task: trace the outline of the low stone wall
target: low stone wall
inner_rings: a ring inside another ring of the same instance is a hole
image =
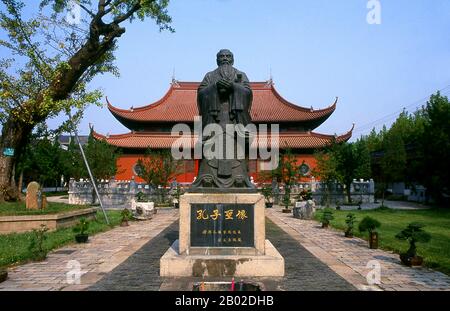
[[[140,191],[152,201],[156,203],[160,202],[159,190],[143,183],[138,183],[133,180],[126,181],[106,180],[100,180],[97,185],[100,197],[104,206],[110,208],[131,208],[133,200]],[[318,205],[323,205],[329,195],[329,203],[338,205],[348,202],[344,187],[338,183],[334,183],[328,192],[326,185],[318,181],[313,180],[312,182],[301,182],[292,187],[291,192],[291,204],[294,204],[297,199],[298,194],[305,189],[312,191],[313,198]],[[69,204],[97,204],[98,201],[91,183],[89,180],[84,180],[76,181],[72,178],[69,183]],[[353,202],[372,203],[374,202],[375,185],[373,179],[369,180],[354,180],[351,186],[350,191]],[[276,204],[281,202],[284,191],[282,188],[278,191],[278,196],[274,195]],[[169,190],[168,201],[172,200],[173,196]]]
[[[55,214],[31,215],[9,216],[0,216],[0,234],[16,233],[30,231],[34,229],[39,229],[42,224],[47,226],[51,230],[56,230],[56,229],[69,227],[78,223],[79,219],[83,217],[87,219],[94,219],[97,212],[97,208],[89,208],[85,209],[77,210]]]
[[[318,205],[324,205],[328,199],[331,205],[340,205],[348,202],[348,200],[344,186],[338,183],[333,183],[328,190],[326,184],[316,181],[304,182],[294,185],[291,190],[291,203],[294,204],[297,200],[298,195],[304,190],[311,190],[313,199]],[[373,179],[368,180],[354,180],[350,188],[350,193],[352,202],[370,203],[374,203],[375,187]],[[284,190],[280,189],[278,197],[274,200],[279,204],[281,204],[284,192]]]
[[[158,203],[161,201],[159,189],[155,189],[148,185],[143,183],[138,183],[133,180],[126,181],[106,180],[102,180],[97,183],[97,186],[103,205],[108,208],[131,208],[133,199],[136,199],[137,194],[140,192],[144,195],[151,201]],[[97,204],[99,203],[93,187],[89,180],[84,180],[76,181],[72,178],[69,183],[69,204],[83,205],[86,204]],[[170,201],[174,198],[171,191],[170,191],[166,198]]]

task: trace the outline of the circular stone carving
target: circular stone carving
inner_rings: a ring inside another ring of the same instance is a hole
[[[133,171],[135,175],[139,176],[142,172],[142,167],[138,164],[140,163],[136,163],[133,167]]]
[[[309,174],[310,172],[310,167],[306,164],[304,163],[300,166],[299,171],[302,176],[305,176]]]

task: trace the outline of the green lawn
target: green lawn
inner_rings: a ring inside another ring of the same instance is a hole
[[[92,206],[80,205],[72,205],[61,203],[49,202],[46,208],[42,210],[27,210],[25,202],[5,202],[0,204],[0,216],[25,215],[53,214],[68,211],[90,208]]]
[[[5,266],[22,263],[32,260],[33,254],[27,249],[33,237],[33,232],[28,232],[26,233],[17,233],[2,235],[0,235],[0,267]],[[75,234],[72,230],[72,228],[66,228],[46,233],[47,237],[43,245],[47,251],[75,242],[74,238]],[[111,226],[108,226],[101,211],[97,211],[97,221],[90,221],[89,229],[88,231],[90,235],[108,230],[117,225],[121,222],[121,218],[120,211],[107,211],[107,213]]]
[[[430,233],[433,239],[428,243],[418,243],[418,255],[424,257],[425,265],[429,267],[443,272],[450,275],[450,209],[407,210],[402,210],[384,209],[367,210],[357,210],[351,211],[356,215],[357,219],[355,226],[354,235],[363,238],[367,240],[367,233],[360,233],[358,230],[358,223],[366,216],[370,216],[383,223],[378,230],[379,234],[379,247],[386,250],[391,250],[397,253],[403,252],[407,250],[408,246],[407,242],[396,239],[394,236],[407,226],[410,222],[420,222],[425,224],[424,230]],[[345,217],[350,211],[335,210],[334,214],[335,219],[331,221],[331,226],[338,229],[345,230]],[[316,213],[316,220],[320,219],[321,212]]]

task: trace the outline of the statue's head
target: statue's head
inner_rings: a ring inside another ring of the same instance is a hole
[[[225,64],[232,65],[234,64],[234,58],[233,54],[230,50],[226,49],[221,49],[217,54],[217,65],[220,66]]]

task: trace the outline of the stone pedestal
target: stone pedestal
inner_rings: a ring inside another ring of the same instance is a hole
[[[201,277],[206,276],[275,276],[284,276],[284,259],[265,237],[265,205],[263,196],[256,193],[227,193],[223,194],[215,193],[188,193],[180,197],[180,237],[163,256],[160,261],[160,275],[168,277],[187,276]]]

